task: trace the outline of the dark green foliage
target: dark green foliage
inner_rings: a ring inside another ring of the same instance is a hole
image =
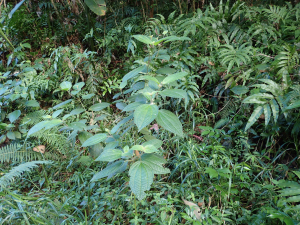
[[[0,39],[0,168],[0,224],[243,224],[298,224],[300,220],[299,200],[299,144],[300,124],[299,33],[300,4],[274,0],[270,1],[155,1],[106,1],[106,16],[96,16],[97,9],[90,10],[84,1],[61,1],[26,1],[10,18],[9,13],[13,7],[9,0],[7,8],[1,8],[0,28],[3,33]],[[32,147],[45,146],[45,151],[35,152]],[[48,167],[49,161],[33,160],[50,160],[57,162]]]

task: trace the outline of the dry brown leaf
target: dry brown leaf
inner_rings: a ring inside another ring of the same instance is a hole
[[[43,154],[45,153],[45,145],[40,145],[38,146],[33,148],[33,151],[39,152]]]
[[[159,131],[159,129],[158,124],[153,124],[151,128],[150,129],[150,130],[154,129],[155,131]]]
[[[191,209],[192,211],[193,209],[193,213],[197,219],[200,219],[201,217],[201,210],[198,205],[192,202],[186,200],[182,198],[183,201],[185,205],[189,206]]]

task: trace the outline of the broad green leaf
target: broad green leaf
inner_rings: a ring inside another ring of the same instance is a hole
[[[245,94],[249,91],[249,88],[245,86],[241,86],[239,85],[237,86],[236,86],[232,88],[231,87],[231,91],[233,91],[236,95],[240,95]]]
[[[167,110],[161,109],[163,110],[159,110],[158,115],[156,119],[157,123],[164,128],[169,131],[173,133],[183,137],[183,132],[182,125],[177,116],[171,112]]]
[[[15,136],[17,139],[21,139],[21,133],[17,131],[14,131]]]
[[[168,89],[164,90],[158,93],[161,94],[159,95],[171,97],[174,98],[182,98],[186,99],[187,98],[187,94],[185,90],[177,89]]]
[[[106,4],[104,0],[86,0],[84,1],[85,3],[90,9],[92,11],[96,14],[100,16],[101,16],[105,15],[106,11]]]
[[[99,143],[103,141],[107,138],[107,134],[105,133],[101,133],[97,134],[92,137],[91,137],[85,141],[82,145],[82,147],[86,147],[94,145]]]
[[[21,114],[21,111],[20,110],[16,110],[12,112],[8,115],[8,117],[10,122],[12,123],[18,119]]]
[[[36,132],[37,132],[43,129],[49,121],[44,121],[40,122],[32,127],[28,132],[27,136],[29,136]]]
[[[134,121],[137,126],[139,131],[148,125],[157,117],[158,113],[158,109],[157,105],[153,104],[144,104],[137,107],[134,113]]]
[[[85,111],[86,110],[82,108],[78,108],[73,110],[70,112],[70,115],[77,115]]]
[[[83,95],[82,98],[84,99],[88,99],[92,98],[95,94],[86,94],[88,95]]]
[[[75,130],[83,130],[87,128],[87,127],[84,123],[78,122],[74,122],[70,124],[69,123],[69,127]]]
[[[78,135],[78,138],[81,144],[83,144],[85,141],[93,136],[94,135],[89,132],[85,131],[82,131],[84,132],[80,132]]]
[[[298,188],[287,188],[280,191],[281,194],[278,196],[289,196],[300,195],[300,189]]]
[[[152,39],[147,36],[143,35],[133,35],[134,38],[141,42],[145,44],[152,44],[155,42],[151,40]]]
[[[57,105],[53,107],[53,109],[57,109],[71,102],[72,102],[73,99],[70,99],[65,101],[61,103],[60,103]]]
[[[143,154],[141,157],[142,161],[148,162],[151,167],[152,167],[154,175],[155,174],[165,174],[170,173],[170,170],[168,168],[164,168],[162,165],[166,163],[166,160],[161,156],[156,154],[150,153],[152,154]]]
[[[72,86],[72,83],[68,81],[65,81],[60,84],[60,88],[65,91],[69,91]]]
[[[44,127],[46,130],[49,129],[50,129],[61,124],[62,122],[62,120],[58,119],[52,119],[54,120],[49,120],[48,123],[46,123]]]
[[[158,151],[156,147],[152,145],[146,145],[144,148],[144,152],[147,153],[153,153]]]
[[[143,154],[141,157],[142,161],[146,161],[150,163],[155,163],[153,164],[161,165],[167,163],[167,162],[164,158],[163,156],[156,154]]]
[[[161,83],[154,77],[147,75],[144,76],[141,76],[137,79],[140,80],[146,80],[155,82],[157,84]]]
[[[178,72],[180,73],[176,73],[168,76],[162,81],[162,84],[167,84],[177,80],[181,79],[187,75],[189,74],[186,72]]]
[[[218,177],[218,173],[215,169],[208,167],[207,167],[205,171],[205,173],[208,173],[211,179],[212,178]]]
[[[286,202],[300,202],[300,195],[296,195],[298,196],[293,196],[286,199]]]
[[[15,140],[16,137],[14,132],[10,131],[9,132],[8,131],[6,135],[7,137],[8,138],[11,140]]]
[[[128,73],[123,77],[122,82],[119,87],[119,88],[123,89],[127,84],[127,81],[132,78],[136,76],[141,72],[145,72],[147,68],[145,65],[143,66],[141,66]]]
[[[145,150],[144,146],[140,145],[135,145],[131,147],[131,150],[143,151],[144,153],[144,148]]]
[[[52,114],[52,118],[55,118],[59,115],[65,110],[63,109],[61,109],[56,111]]]
[[[82,89],[82,87],[86,84],[84,82],[81,82],[74,84],[73,87],[74,90],[78,90],[78,91]]]
[[[94,161],[105,161],[109,162],[114,161],[121,158],[123,153],[121,150],[115,149],[108,149],[101,153],[101,155]]]
[[[150,140],[146,142],[145,142],[141,145],[145,146],[148,145],[152,145],[156,147],[157,149],[161,147],[163,143],[161,140],[155,139],[151,139],[153,140]]]
[[[253,112],[251,116],[248,121],[247,126],[246,124],[245,131],[246,131],[254,124],[263,112],[263,108],[262,106],[258,106]]]
[[[25,106],[30,107],[40,107],[40,105],[38,101],[34,100],[29,100],[25,102]]]
[[[291,171],[294,173],[298,176],[299,180],[300,178],[300,171]]]
[[[150,166],[148,162],[140,161],[136,161],[131,167],[129,171],[130,180],[129,183],[131,189],[133,193],[137,196],[138,200],[142,200],[146,196],[145,191],[150,190],[151,185],[153,182],[154,175],[152,171],[153,171],[151,166]]]
[[[98,180],[104,177],[105,177],[116,174],[124,165],[125,163],[127,167],[127,162],[125,162],[121,160],[119,160],[107,166],[106,168],[95,174],[91,180],[91,182],[97,181]]]
[[[226,82],[225,89],[226,89],[231,86],[231,85],[234,81],[234,78],[232,77]]]
[[[117,130],[118,132],[118,130],[121,126],[129,121],[133,118],[133,115],[131,115],[127,117],[122,120],[116,125],[112,128],[111,133],[112,134],[114,134]]]
[[[135,103],[131,103],[124,108],[124,109],[122,110],[126,112],[135,110],[138,106],[142,105],[142,103],[138,102],[133,102]]]
[[[89,108],[89,110],[96,111],[101,111],[103,109],[108,107],[109,105],[110,107],[110,103],[102,102],[104,103],[99,103],[94,105]]]
[[[176,72],[176,69],[168,67],[164,67],[166,68],[161,68],[156,71],[157,74],[169,74],[167,75],[172,74]]]

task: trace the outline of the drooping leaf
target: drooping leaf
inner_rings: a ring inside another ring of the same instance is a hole
[[[72,102],[73,99],[70,99],[65,101],[61,103],[60,103],[53,107],[53,109],[57,109],[71,102]]]
[[[64,110],[65,109],[61,109],[56,111],[52,114],[52,118],[55,118],[61,114]]]
[[[189,73],[185,72],[178,72],[180,73],[176,73],[168,76],[162,81],[162,84],[167,84],[177,80],[181,79],[187,75]]]
[[[153,41],[152,41],[150,37],[143,35],[133,35],[133,37],[139,41],[140,41],[145,44],[152,44],[155,42]]]
[[[258,106],[253,112],[249,119],[245,128],[245,131],[247,131],[257,120],[263,112],[263,108],[264,110],[263,106]]]
[[[55,119],[48,121],[48,123],[46,123],[44,127],[46,130],[49,129],[50,129],[61,124],[62,122],[62,120],[58,119]]]
[[[89,109],[93,111],[101,111],[103,109],[108,107],[109,105],[110,107],[110,103],[102,102],[103,103],[98,103],[90,107]]]
[[[279,112],[279,108],[278,104],[275,99],[273,99],[269,102],[272,110],[274,121],[276,123],[278,119]]]
[[[300,100],[297,101],[293,103],[284,109],[288,110],[296,108],[299,108],[300,106]]]
[[[119,172],[122,167],[124,167],[124,165],[125,163],[127,167],[127,162],[124,162],[122,159],[111,164],[104,169],[99,172],[95,174],[91,180],[91,182],[97,181],[98,180],[104,177],[105,177],[116,174],[118,172]]]
[[[121,150],[115,149],[110,149],[106,150],[100,154],[100,156],[94,161],[105,161],[109,162],[114,161],[121,158],[123,153]]]
[[[107,134],[105,133],[101,133],[94,135],[94,136],[87,139],[82,145],[82,147],[86,147],[94,145],[99,143],[103,141],[107,138]]]
[[[158,106],[154,104],[144,104],[137,107],[134,113],[134,121],[137,126],[139,131],[148,125],[157,117],[158,113]]]
[[[167,110],[161,109],[163,110],[159,110],[158,115],[156,119],[157,123],[164,128],[169,131],[173,133],[183,137],[183,132],[182,125],[177,116],[171,112]]]
[[[133,70],[128,73],[123,77],[122,82],[119,87],[122,89],[127,85],[127,81],[132,78],[136,76],[141,72],[145,72],[147,68],[145,65],[143,66],[141,66]]]
[[[145,191],[150,190],[151,185],[153,182],[154,175],[152,171],[152,167],[150,166],[148,162],[142,161],[136,161],[131,167],[129,171],[130,180],[129,183],[131,189],[133,193],[137,196],[138,200],[142,200],[146,195]]]
[[[174,98],[182,98],[186,99],[187,97],[187,92],[185,90],[177,89],[166,89],[158,93],[161,94],[159,95],[171,97]]]
[[[269,105],[270,104],[266,104],[262,107],[264,107],[265,123],[266,127],[269,123],[271,116],[271,109]]]
[[[40,122],[32,127],[28,132],[27,136],[31,136],[30,135],[43,129],[49,121],[43,121],[41,122]]]
[[[138,102],[133,102],[135,103],[131,103],[124,108],[124,109],[122,110],[126,112],[135,110],[138,106],[142,105],[142,103]]]

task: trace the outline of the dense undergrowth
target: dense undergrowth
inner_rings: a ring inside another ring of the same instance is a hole
[[[13,4],[1,5],[0,35],[0,102],[1,106],[0,129],[0,224],[288,224],[300,224],[300,181],[299,158],[300,106],[299,61],[300,39],[300,4],[283,3],[251,5],[247,2],[216,2],[204,5],[205,1],[193,1],[191,6],[179,0],[179,4],[166,0],[159,8],[157,1],[125,1],[119,4],[108,0],[106,17],[95,16],[82,1],[39,1],[21,2],[16,11]]]

